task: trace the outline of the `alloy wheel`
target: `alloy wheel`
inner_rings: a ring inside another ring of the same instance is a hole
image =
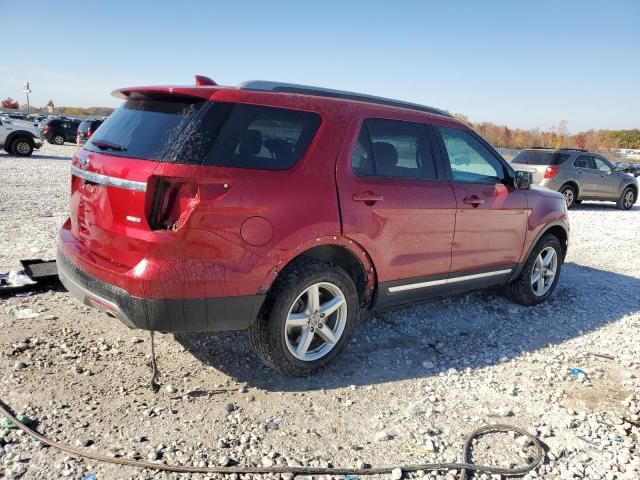
[[[566,188],[563,193],[567,207],[571,206],[574,203],[575,197],[573,190],[570,188]]]
[[[343,335],[347,322],[347,304],[344,293],[335,285],[327,282],[321,282],[310,286],[299,295],[290,308],[286,319],[284,333],[286,346],[291,354],[299,360],[309,362],[317,360],[328,354],[335,346]]]
[[[30,150],[30,145],[26,142],[20,142],[15,146],[16,150],[19,154],[24,155],[28,154]]]
[[[558,261],[558,256],[556,250],[552,247],[545,247],[540,253],[537,258],[532,271],[530,280],[533,291],[536,296],[540,297],[546,294],[551,289],[557,273]]]
[[[634,202],[634,194],[632,190],[628,190],[625,195],[623,200],[624,204],[624,207],[628,209],[629,207],[630,209]]]

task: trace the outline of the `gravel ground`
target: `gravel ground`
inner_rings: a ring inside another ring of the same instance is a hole
[[[148,337],[75,302],[62,290],[0,300],[0,399],[37,422],[37,428],[51,438],[111,455],[187,465],[241,465],[376,466],[459,460],[465,436],[476,427],[501,421],[523,427],[538,435],[547,448],[547,462],[525,478],[640,479],[640,342],[640,207],[623,213],[606,204],[590,203],[571,210],[572,237],[570,250],[556,293],[548,303],[530,309],[514,305],[495,292],[477,293],[402,309],[368,319],[358,328],[349,346],[329,368],[308,379],[285,379],[257,363],[242,332],[219,335],[157,335],[156,347],[163,388],[157,396],[148,389]],[[68,159],[75,147],[45,145],[35,156],[24,160],[0,153],[0,272],[16,267],[21,257],[53,257],[56,231],[67,215]],[[92,472],[99,479],[180,478],[184,476],[74,459],[60,452],[42,447],[16,430],[0,428],[0,477],[34,479],[80,478]],[[531,452],[523,442],[500,436],[479,441],[473,451],[475,462],[506,466],[522,464]],[[412,474],[413,478],[456,479],[456,473]],[[578,368],[586,373],[572,376],[570,370]],[[15,318],[30,312],[34,318]],[[191,478],[219,478],[194,474]]]

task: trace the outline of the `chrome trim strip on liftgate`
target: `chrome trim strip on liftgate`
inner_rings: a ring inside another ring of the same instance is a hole
[[[71,168],[71,174],[90,182],[102,185],[115,187],[142,192],[146,192],[147,185],[145,182],[141,182],[103,175],[93,172],[86,171],[72,165]]]
[[[511,269],[494,271],[463,276],[417,283],[395,286],[387,289],[391,293],[422,288],[448,284],[494,276],[508,274],[513,270]]]

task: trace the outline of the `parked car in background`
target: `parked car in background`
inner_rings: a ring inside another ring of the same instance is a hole
[[[46,119],[47,117],[46,115],[40,114],[33,114],[28,116],[28,119],[32,122],[36,124],[37,124]]]
[[[42,145],[42,141],[38,136],[38,130],[34,127],[25,122],[14,122],[3,117],[0,121],[0,146],[8,153],[20,156],[30,156],[33,152],[34,148],[39,149]]]
[[[638,198],[638,182],[633,177],[618,169],[602,155],[584,150],[563,148],[559,149],[537,148],[523,150],[512,159],[511,163],[516,167],[526,166],[532,174],[532,183],[563,193],[568,209],[584,200],[591,200],[614,201],[619,209],[630,209]]]
[[[26,114],[21,112],[12,112],[10,113],[6,113],[2,114],[2,117],[11,120],[11,119],[16,120],[28,121]]]
[[[78,147],[84,144],[92,135],[103,122],[103,120],[85,120],[80,123],[77,132],[77,143]]]
[[[633,175],[636,177],[640,176],[640,164],[620,162],[619,162],[615,164],[617,170],[620,171]]]
[[[58,145],[61,145],[66,142],[76,142],[77,131],[80,121],[68,119],[51,119],[42,121],[39,125],[40,134],[41,138],[45,139],[50,143]]]

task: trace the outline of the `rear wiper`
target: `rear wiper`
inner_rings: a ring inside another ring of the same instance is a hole
[[[126,151],[126,150],[127,149],[120,145],[110,142],[103,140],[95,139],[91,139],[91,143],[100,149],[103,150]]]

